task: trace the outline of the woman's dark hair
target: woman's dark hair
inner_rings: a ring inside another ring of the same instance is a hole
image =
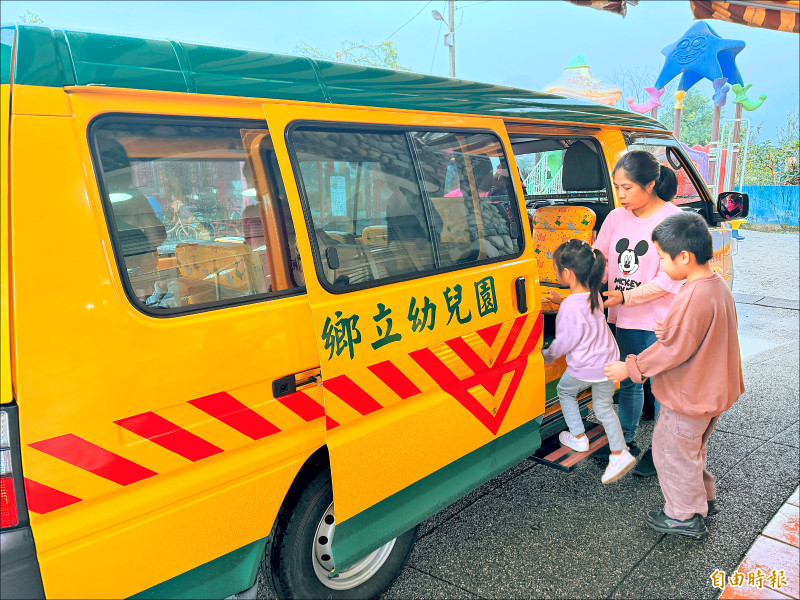
[[[677,178],[673,170],[667,166],[659,164],[654,155],[645,151],[637,150],[629,152],[619,159],[614,167],[612,175],[620,169],[624,170],[630,180],[644,188],[651,182],[655,181],[654,192],[658,197],[667,202],[671,202],[677,192]]]
[[[606,261],[601,251],[594,249],[584,241],[576,239],[572,239],[558,246],[553,254],[553,260],[558,270],[568,269],[573,272],[581,285],[589,289],[589,296],[590,308],[592,312],[601,307],[600,300],[600,291],[606,266]]]
[[[713,241],[706,222],[699,214],[688,212],[683,212],[667,218],[654,228],[651,238],[657,245],[674,260],[680,252],[685,251],[692,253],[698,264],[706,264],[713,256]]]

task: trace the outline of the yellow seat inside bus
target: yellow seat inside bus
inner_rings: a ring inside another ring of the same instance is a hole
[[[564,205],[560,206],[550,206],[539,208],[534,212],[532,224],[533,239],[540,280],[542,287],[542,310],[546,312],[557,311],[557,306],[545,296],[553,289],[563,297],[569,294],[569,290],[558,283],[552,261],[553,252],[562,243],[572,239],[580,239],[589,244],[593,243],[593,231],[596,220],[595,212],[588,207]]]

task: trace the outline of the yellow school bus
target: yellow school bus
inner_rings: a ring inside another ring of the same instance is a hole
[[[563,427],[554,389],[565,364],[544,365],[539,349],[552,331],[556,307],[541,299],[543,286],[555,287],[547,254],[564,237],[592,237],[616,202],[608,174],[617,158],[632,145],[662,153],[687,182],[686,208],[702,213],[720,237],[717,266],[730,277],[730,231],[679,145],[657,121],[599,105],[505,87],[256,52],[15,24],[0,28],[2,103],[1,378],[2,597],[93,598],[221,598],[253,588],[260,562],[267,559],[277,593],[289,597],[375,597],[385,590],[406,562],[420,522],[535,452],[543,440]]]

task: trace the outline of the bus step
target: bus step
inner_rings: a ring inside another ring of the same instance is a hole
[[[570,473],[578,463],[594,454],[597,450],[608,445],[608,440],[602,425],[584,420],[583,422],[585,430],[590,442],[588,452],[577,452],[565,446],[560,445],[557,434],[543,441],[542,445],[539,449],[531,458],[544,465]]]

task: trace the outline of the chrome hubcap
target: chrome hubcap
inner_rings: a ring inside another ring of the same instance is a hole
[[[383,565],[388,558],[394,546],[396,539],[390,541],[347,569],[341,572],[333,572],[334,567],[331,548],[332,540],[335,528],[334,504],[332,502],[323,515],[317,527],[314,540],[312,544],[312,560],[315,573],[320,581],[327,587],[336,590],[345,590],[354,588],[370,579]]]

